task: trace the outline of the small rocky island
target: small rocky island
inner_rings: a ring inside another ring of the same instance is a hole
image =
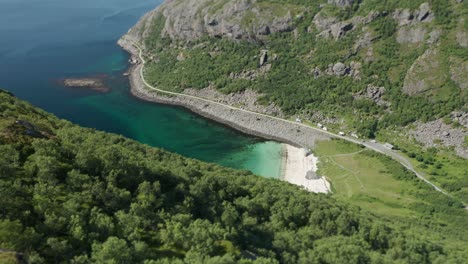
[[[88,78],[66,78],[59,80],[59,82],[62,86],[74,88],[86,88],[95,91],[103,93],[108,93],[111,89],[105,85],[104,80],[103,82],[103,77],[90,77]]]

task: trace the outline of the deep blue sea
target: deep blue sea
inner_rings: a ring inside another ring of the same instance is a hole
[[[56,0],[0,0],[0,87],[13,92],[16,96],[57,115],[80,125],[123,135],[149,145],[162,148],[190,157],[231,167],[249,170],[260,175],[278,178],[281,170],[281,144],[244,135],[231,129],[198,116],[181,108],[147,103],[130,96],[128,81],[122,74],[127,68],[128,56],[115,42],[146,12],[154,8],[163,1],[157,0],[84,0],[78,1]],[[104,75],[107,84],[113,91],[104,94],[88,90],[65,88],[58,84],[57,79],[68,77],[93,76]]]

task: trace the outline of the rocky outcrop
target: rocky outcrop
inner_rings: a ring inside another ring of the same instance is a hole
[[[464,90],[468,88],[468,60],[463,60],[459,58],[454,57],[450,57],[450,77],[459,88]]]
[[[158,8],[147,13],[128,31],[126,35],[125,34],[126,39],[134,41],[143,45],[146,43],[142,40],[147,38],[153,31],[152,27],[154,19],[158,16]],[[130,54],[138,54],[135,48],[131,45],[127,45],[129,49],[133,49],[131,50],[135,51]],[[118,44],[122,46],[124,40],[122,38],[118,40]]]
[[[468,112],[460,111],[454,111],[456,112],[452,112],[451,117],[452,122],[456,122],[458,123],[466,128],[468,128]]]
[[[422,94],[426,91],[433,89],[437,89],[443,85],[447,79],[447,76],[440,69],[441,65],[439,54],[439,50],[436,48],[430,48],[422,55],[415,61],[408,71],[404,81],[403,88],[402,88],[404,93],[410,95]]]
[[[429,4],[428,3],[424,3],[420,5],[419,9],[418,9],[414,11],[413,12],[408,9],[396,9],[393,14],[393,18],[397,21],[399,26],[413,25],[418,24],[421,22],[426,22],[424,23],[431,22],[434,18],[434,16]]]
[[[413,43],[411,44],[423,42],[425,40],[427,31],[426,29],[420,26],[416,26],[418,27],[408,27],[400,28],[397,33],[397,42],[401,44],[406,43]]]
[[[321,13],[323,12],[320,12],[316,14],[313,19],[313,22],[315,26],[319,32],[323,32],[325,30],[329,30],[334,23],[338,22],[338,21],[336,17],[325,16]],[[309,31],[311,31],[311,30],[309,27]]]
[[[467,48],[468,46],[468,32],[463,31],[459,31],[458,33],[457,31],[456,37],[458,44],[462,47]]]
[[[360,92],[353,95],[354,99],[368,99],[374,101],[377,105],[386,106],[390,106],[391,104],[387,101],[383,100],[382,98],[386,91],[387,90],[383,87],[378,87],[371,84],[369,84],[366,90]]]
[[[334,39],[337,40],[343,37],[346,33],[346,32],[350,31],[354,29],[354,25],[352,23],[348,22],[338,22],[340,23],[333,24],[330,29],[330,32],[329,32]]]
[[[427,41],[428,44],[436,44],[439,40],[442,33],[442,31],[438,29],[436,29],[434,30],[429,33],[429,37]]]
[[[268,50],[262,50],[260,54],[259,67],[261,67],[265,65],[268,59]]]
[[[339,62],[334,65],[333,64],[332,70],[334,75],[339,76],[343,76],[348,73],[350,68],[345,65],[344,63]]]
[[[454,128],[449,125],[445,124],[441,119],[426,123],[418,123],[417,128],[413,130],[409,133],[419,142],[422,143],[426,147],[437,147],[441,146],[450,147],[454,147],[457,154],[461,157],[468,158],[468,148],[464,144],[466,135],[468,137],[468,132],[463,128]]]
[[[340,7],[347,7],[351,6],[354,2],[354,0],[328,0],[328,4],[332,4],[337,6]]]
[[[98,77],[78,78],[67,78],[58,80],[58,83],[63,86],[73,88],[82,88],[104,93],[108,92],[112,89],[105,85],[104,80],[107,76],[103,75]]]
[[[468,32],[465,26],[465,19],[463,18],[459,20],[456,35],[456,40],[458,44],[462,47],[467,48],[468,46]]]
[[[374,54],[372,45],[372,41],[376,39],[375,38],[373,33],[367,26],[362,28],[362,32],[359,36],[355,43],[353,48],[353,52],[356,54],[361,50],[363,49],[367,49],[364,60],[366,62],[370,62],[374,60]]]
[[[365,25],[371,22],[383,14],[376,11],[372,11],[366,17],[357,16],[345,21],[338,21],[336,17],[331,17],[323,15],[321,11],[314,16],[313,22],[317,30],[321,32],[316,36],[326,38],[333,38],[334,40],[338,40],[345,36],[349,32],[354,30],[360,25]],[[308,32],[312,31],[310,27]]]
[[[422,23],[426,23],[430,22],[434,19],[434,15],[429,4],[428,3],[424,3],[419,6],[419,10],[411,11],[408,9],[398,9],[393,12],[393,17],[397,22],[400,27],[397,33],[397,43],[419,43],[425,40],[427,32],[427,30],[422,26],[418,24]]]
[[[319,67],[315,67],[312,71],[312,75],[313,74],[316,79],[324,74],[329,75],[333,75],[339,77],[351,77],[355,79],[360,79],[360,71],[362,66],[363,65],[359,62],[352,61],[347,65],[341,62],[338,62],[334,64],[329,64],[327,69],[323,72],[321,71]]]

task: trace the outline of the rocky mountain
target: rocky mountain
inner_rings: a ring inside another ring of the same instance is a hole
[[[324,122],[339,129],[357,133],[365,137],[379,136],[379,132],[394,127],[402,128],[416,121],[422,124],[442,119],[451,120],[455,112],[467,113],[468,53],[468,3],[461,0],[418,0],[409,2],[400,0],[379,1],[365,0],[322,0],[312,1],[290,0],[237,0],[233,1],[217,0],[168,0],[146,16],[126,35],[145,46],[145,50],[152,64],[146,75],[162,88],[179,91],[209,88],[237,96],[245,90],[255,91],[258,104],[273,105],[280,108],[282,113],[314,122]],[[461,136],[448,145],[466,149],[465,137]],[[467,128],[461,124],[462,135],[468,135]],[[459,127],[459,122],[454,121],[449,126]]]
[[[149,13],[142,19],[137,27],[133,29],[133,33],[140,34],[146,37],[151,29],[149,26],[156,17],[162,15],[165,20],[162,32],[163,35],[175,39],[193,40],[206,35],[213,37],[226,37],[236,39],[260,39],[264,36],[277,32],[285,32],[293,30],[293,16],[301,12],[302,7],[293,5],[285,5],[278,3],[271,4],[260,1],[241,0],[235,1],[216,1],[210,0],[194,1],[168,0],[154,11]]]

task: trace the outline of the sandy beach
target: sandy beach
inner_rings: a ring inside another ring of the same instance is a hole
[[[318,193],[326,193],[330,192],[330,184],[325,178],[321,177],[311,177],[315,179],[307,179],[312,175],[316,175],[317,169],[318,158],[312,154],[306,155],[306,150],[302,148],[298,148],[291,145],[285,144],[286,151],[285,164],[283,164],[283,175],[281,179],[290,183],[303,187],[307,190],[311,192]],[[306,177],[308,173],[309,171],[309,177]]]
[[[326,193],[330,192],[330,185],[324,178],[310,179],[306,178],[307,173],[311,171],[314,173],[317,171],[317,158],[312,155],[305,156],[305,150],[294,146],[308,146],[314,148],[316,140],[326,140],[331,139],[329,135],[298,123],[296,123],[250,112],[244,111],[202,99],[190,97],[186,95],[170,94],[158,92],[148,89],[142,77],[141,71],[144,64],[135,64],[129,69],[130,77],[131,93],[135,96],[143,100],[158,103],[182,106],[200,115],[218,122],[222,123],[245,133],[261,137],[267,139],[279,141],[285,143],[285,153],[286,157],[282,169],[283,171],[281,179],[296,185],[302,186],[310,192],[321,193]],[[139,52],[137,48],[131,41],[131,36],[126,35],[120,39],[118,43],[133,56],[138,56]]]

